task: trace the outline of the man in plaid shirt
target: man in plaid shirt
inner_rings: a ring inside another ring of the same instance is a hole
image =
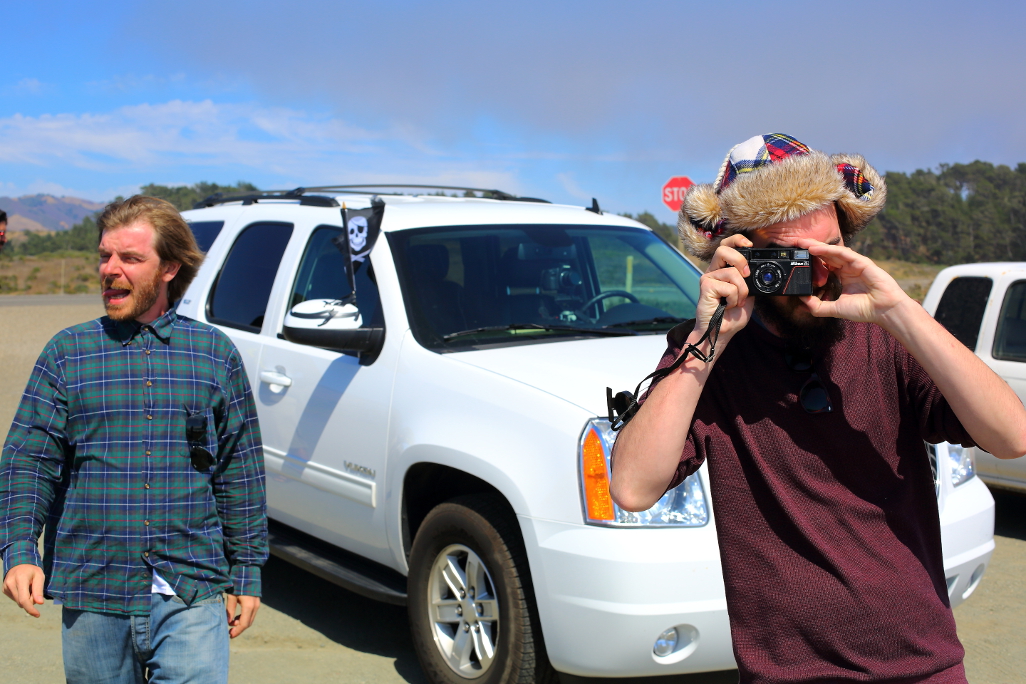
[[[239,353],[228,338],[211,326],[175,314],[173,305],[189,286],[203,258],[187,224],[169,202],[138,196],[108,206],[98,220],[101,291],[107,316],[61,331],[47,344],[35,366],[0,457],[0,550],[5,571],[3,592],[35,618],[45,595],[63,603],[63,652],[68,682],[140,682],[155,676],[162,681],[227,682],[229,637],[239,636],[252,622],[260,603],[260,570],[267,557],[265,486],[261,441],[254,402]],[[44,556],[40,561],[37,541],[45,525]]]

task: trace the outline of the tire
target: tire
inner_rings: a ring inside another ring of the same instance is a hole
[[[408,610],[415,650],[425,674],[432,684],[557,684],[558,677],[545,654],[524,547],[514,515],[500,497],[492,495],[471,495],[451,500],[432,509],[418,530],[411,550],[408,586]]]

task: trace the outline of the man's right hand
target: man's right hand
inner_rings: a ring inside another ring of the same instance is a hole
[[[30,564],[21,564],[13,567],[8,571],[3,583],[3,593],[13,600],[30,615],[37,618],[41,615],[34,605],[41,605],[45,602],[43,596],[44,574],[40,567]]]
[[[704,333],[714,312],[720,303],[721,298],[726,298],[727,305],[720,331],[721,337],[725,343],[737,332],[745,327],[750,319],[754,304],[754,298],[749,297],[749,290],[743,278],[750,272],[746,259],[737,251],[738,247],[753,247],[752,242],[742,234],[735,234],[726,238],[721,242],[700,282],[700,295],[696,310],[696,323],[693,335],[697,340]]]

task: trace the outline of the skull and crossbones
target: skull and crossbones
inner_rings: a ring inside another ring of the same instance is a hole
[[[364,248],[366,244],[368,233],[368,225],[366,217],[362,216],[356,216],[348,221],[348,236],[351,251],[355,254],[361,252]]]

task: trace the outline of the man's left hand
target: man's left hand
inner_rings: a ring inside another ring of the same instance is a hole
[[[231,594],[225,594],[225,604],[228,623],[230,627],[230,637],[235,638],[243,633],[253,622],[260,605],[260,598],[252,596],[238,596]]]
[[[837,277],[842,287],[841,293],[836,301],[824,301],[815,295],[800,297],[813,315],[819,317],[832,317],[862,322],[880,323],[895,308],[912,301],[892,277],[868,258],[846,247],[838,245],[829,245],[812,239],[798,239],[795,246],[808,249],[811,255],[820,259],[831,273]]]

